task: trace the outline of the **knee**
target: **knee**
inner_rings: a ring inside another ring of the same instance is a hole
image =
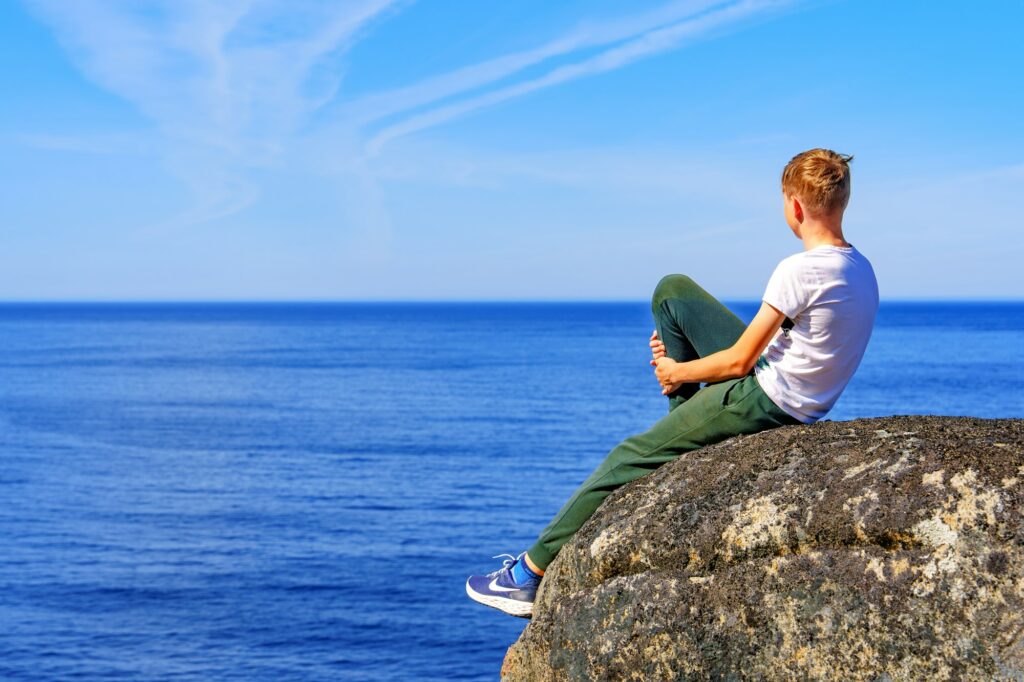
[[[687,293],[691,292],[698,286],[689,276],[681,274],[671,274],[662,278],[657,285],[652,296],[652,309],[657,309],[663,301],[672,298],[685,298]]]

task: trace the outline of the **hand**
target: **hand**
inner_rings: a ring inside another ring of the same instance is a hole
[[[662,395],[668,395],[677,390],[684,382],[675,378],[677,367],[681,364],[670,358],[662,356],[651,362],[655,367],[655,375],[659,383],[662,387]]]
[[[657,330],[654,330],[650,338],[649,344],[651,349],[653,358],[649,363],[655,367],[659,358],[665,357],[666,353],[665,345],[658,337]]]

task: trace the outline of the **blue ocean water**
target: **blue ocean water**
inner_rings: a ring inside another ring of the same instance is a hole
[[[525,623],[470,602],[464,595],[464,576],[498,567],[491,555],[524,550],[573,489],[618,441],[655,421],[666,409],[647,363],[651,319],[644,303],[587,304],[109,304],[0,305],[0,679],[319,680],[496,679],[503,654]],[[1024,303],[884,303],[864,363],[829,419],[914,413],[1024,417]],[[749,321],[757,304],[737,302],[730,307]]]

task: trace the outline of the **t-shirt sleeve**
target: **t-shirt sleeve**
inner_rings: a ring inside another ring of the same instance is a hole
[[[771,305],[792,319],[805,310],[808,304],[808,290],[802,283],[799,274],[798,263],[790,259],[786,259],[779,263],[770,278],[763,296],[762,300]]]

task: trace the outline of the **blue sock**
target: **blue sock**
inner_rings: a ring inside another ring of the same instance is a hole
[[[516,584],[521,586],[533,582],[538,582],[542,577],[536,574],[527,566],[524,553],[512,567],[511,573]]]

